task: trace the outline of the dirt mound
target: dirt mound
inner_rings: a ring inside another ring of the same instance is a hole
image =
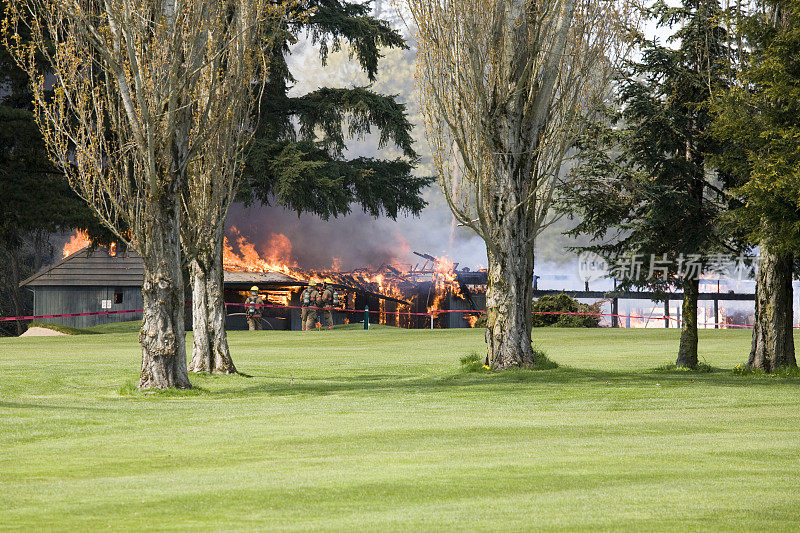
[[[20,337],[30,337],[53,336],[57,336],[66,335],[65,333],[59,332],[51,329],[40,327],[31,327],[25,332]]]

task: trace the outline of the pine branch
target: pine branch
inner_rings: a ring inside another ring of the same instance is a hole
[[[327,151],[308,141],[272,141],[258,140],[252,150],[246,185],[240,192],[240,199],[250,202],[254,198],[265,204],[282,205],[299,212],[312,212],[325,219],[346,214],[351,211],[351,204],[358,204],[366,212],[375,217],[384,215],[394,219],[402,212],[418,214],[427,204],[420,197],[421,191],[432,183],[432,178],[413,176],[413,164],[403,159],[385,160],[370,158],[359,158],[348,160],[333,158]]]
[[[350,46],[350,57],[356,59],[371,81],[375,80],[382,48],[397,48],[404,49],[408,47],[401,35],[385,21],[370,16],[372,2],[359,3],[343,2],[339,0],[307,0],[304,4],[305,9],[314,9],[306,24],[297,25],[297,29],[308,29],[313,43],[319,45],[321,58],[324,66],[330,52],[340,51],[342,39]]]
[[[311,140],[315,138],[318,129],[322,131],[321,145],[335,156],[340,156],[346,147],[345,138],[362,138],[371,132],[373,126],[380,132],[379,147],[383,148],[390,142],[401,148],[406,156],[415,160],[417,155],[413,148],[413,140],[410,134],[412,127],[407,117],[406,106],[396,101],[396,97],[377,94],[364,87],[357,87],[352,89],[323,88],[303,96],[289,100],[289,112],[297,117],[300,123],[300,137],[305,140]]]

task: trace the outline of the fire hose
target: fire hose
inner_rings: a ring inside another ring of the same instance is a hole
[[[452,313],[473,314],[485,314],[486,310],[433,310],[425,312],[384,311],[366,309],[332,308],[307,306],[308,309],[342,312],[377,314],[386,314],[410,316],[427,316],[433,319],[442,314]],[[22,316],[0,317],[0,322],[47,319],[52,318],[65,318],[109,315],[142,313],[143,309],[93,312]],[[668,316],[652,317],[608,313],[574,312],[553,312],[535,311],[531,314],[545,315],[590,316],[627,318],[644,320],[648,318],[655,320],[671,320],[677,322],[676,318]],[[754,328],[752,324],[743,325],[711,322],[698,324],[698,326],[722,326],[726,328]],[[286,306],[267,304],[257,304],[256,307],[262,308],[285,309],[304,309],[299,306]],[[225,307],[245,307],[253,304],[235,303],[225,302]],[[241,315],[246,313],[230,313],[230,316]],[[800,326],[794,326],[794,329],[800,329]]]

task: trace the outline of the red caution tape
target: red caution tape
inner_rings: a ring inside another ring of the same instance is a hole
[[[51,318],[62,318],[141,313],[142,309],[95,312],[42,315],[35,315],[8,317],[0,317],[0,322],[46,319]],[[601,316],[659,321],[664,319],[679,322],[676,318],[668,316],[652,316],[648,317],[642,316],[604,313],[566,312],[533,312],[533,314],[548,315]],[[451,313],[474,314],[484,314],[486,310],[436,310],[418,313],[397,311],[368,310],[369,314],[394,314],[398,315],[435,317],[441,314]],[[713,323],[701,323],[697,326],[718,326],[724,328],[753,328],[754,326],[750,324],[743,325],[711,322]],[[309,306],[308,309],[342,312],[363,313],[365,309],[329,308]],[[299,306],[284,306],[268,304],[259,304],[254,307],[263,308],[286,309],[304,309]],[[251,304],[237,303],[225,303],[224,306],[235,307],[251,307]],[[800,329],[796,325],[793,329]]]
[[[43,315],[18,316],[16,317],[0,317],[0,322],[24,320],[31,320],[51,318],[59,318],[76,317],[91,316],[110,315],[119,314],[140,313],[144,311],[141,308],[136,310],[107,311],[103,312],[73,313],[67,314]]]
[[[540,312],[534,311],[533,314],[546,315],[604,316],[611,317],[636,319],[657,321],[666,319],[676,321],[677,319],[667,316],[651,316],[647,317],[643,316],[603,313],[573,312]],[[485,314],[486,310],[436,310],[425,313],[418,313],[394,311],[369,310],[369,314],[390,314],[420,316],[437,316],[440,314],[452,313],[473,314]],[[720,326],[726,328],[752,328],[754,325],[742,325],[723,323],[701,323],[697,326]],[[321,310],[328,310],[340,312],[364,313],[364,309],[332,308],[324,308],[309,306],[308,309]],[[259,304],[255,307],[267,308],[288,309],[302,309],[302,307],[296,306],[285,306],[266,304]],[[248,304],[238,303],[226,303],[225,306],[238,306],[245,307],[249,306]],[[800,329],[797,325],[794,329]]]

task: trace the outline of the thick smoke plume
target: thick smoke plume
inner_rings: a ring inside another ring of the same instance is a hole
[[[418,251],[448,258],[472,269],[486,265],[485,247],[480,239],[462,229],[453,229],[449,212],[436,208],[427,209],[418,217],[401,217],[396,221],[386,218],[376,219],[357,210],[347,216],[326,221],[312,214],[299,215],[279,207],[255,207],[247,208],[235,204],[228,215],[228,240],[234,245],[240,233],[264,257],[274,256],[275,242],[284,242],[281,236],[286,237],[292,248],[284,258],[285,262],[312,269],[334,269],[350,270],[367,267],[377,268],[383,264],[406,266],[423,261],[411,252]]]

